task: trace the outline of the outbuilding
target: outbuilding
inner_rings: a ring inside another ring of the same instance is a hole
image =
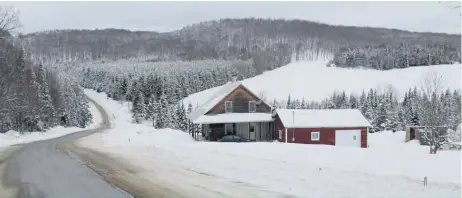
[[[320,144],[340,146],[346,146],[367,148],[367,139],[368,131],[371,125],[358,109],[328,109],[324,110],[304,109],[278,109],[273,112],[273,117],[275,120],[275,136],[280,142],[310,144]]]

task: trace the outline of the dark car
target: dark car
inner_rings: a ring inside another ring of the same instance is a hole
[[[240,136],[236,135],[227,135],[225,136],[224,136],[220,139],[218,140],[221,142],[248,142],[248,140]]]

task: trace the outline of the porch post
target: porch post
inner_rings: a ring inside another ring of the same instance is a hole
[[[261,136],[262,128],[262,122],[260,122],[259,125],[259,141],[261,141],[261,140],[262,134]]]

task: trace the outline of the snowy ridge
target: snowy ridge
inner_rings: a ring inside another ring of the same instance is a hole
[[[415,86],[420,87],[429,72],[436,72],[443,77],[443,84],[444,89],[448,88],[456,90],[461,88],[461,64],[429,66],[413,67],[402,69],[395,69],[384,71],[365,69],[354,69],[330,67],[325,67],[326,63],[322,61],[314,62],[300,62],[292,63],[274,70],[265,72],[258,76],[242,81],[243,85],[250,89],[267,101],[273,101],[273,99],[280,101],[287,100],[289,95],[294,98],[316,101],[321,101],[336,91],[344,91],[347,93],[354,93],[359,95],[363,90],[367,92],[370,89],[393,89],[399,98],[403,98],[406,91],[410,88]],[[218,87],[193,94],[184,99],[185,105],[189,103],[202,105],[204,98],[209,98],[214,91]]]
[[[362,114],[359,110],[355,109],[331,109],[327,110],[307,109],[277,109],[276,111],[278,115],[286,128],[302,128],[306,127],[310,128],[325,127],[371,127],[371,125]]]

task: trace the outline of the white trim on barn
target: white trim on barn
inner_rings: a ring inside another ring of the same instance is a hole
[[[311,140],[314,141],[319,141],[320,139],[320,132],[311,132]]]

